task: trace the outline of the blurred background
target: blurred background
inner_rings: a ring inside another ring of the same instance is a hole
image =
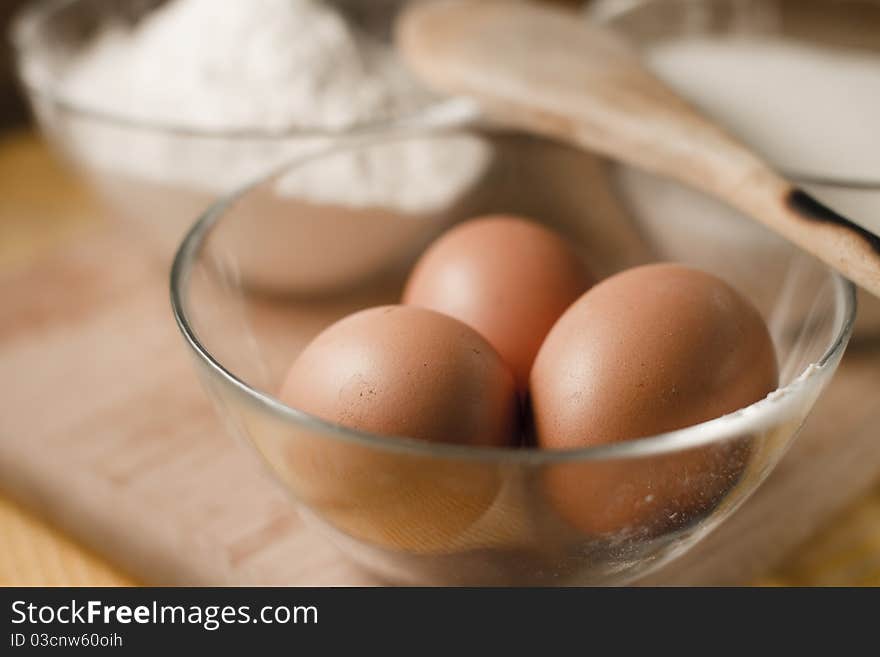
[[[19,273],[28,271],[59,249],[99,226],[107,214],[91,188],[50,152],[27,107],[16,74],[8,38],[0,40],[0,275],[0,293],[5,297],[19,279]],[[0,586],[78,585],[126,585],[139,583],[133,574],[122,571],[59,528],[57,522],[49,522],[31,508],[41,508],[41,503],[23,505],[4,492],[4,486],[15,482],[0,482]],[[820,526],[810,533],[811,537],[791,551],[767,573],[746,583],[762,585],[857,585],[880,586],[880,481],[876,482]],[[1,0],[0,5],[0,34],[6,36],[12,17],[28,0]],[[14,338],[11,326],[18,319],[0,312],[0,342]],[[544,0],[576,7],[584,3],[562,0]],[[821,497],[823,481],[816,481],[814,494]],[[603,1],[603,11],[612,7],[616,0]],[[848,3],[840,1],[841,11],[849,11]],[[47,300],[47,308],[60,300]],[[833,431],[833,423],[826,423],[828,430]],[[622,5],[638,4],[621,0]],[[7,378],[14,373],[2,372]]]
[[[8,39],[4,38],[2,48],[0,48],[0,86],[0,120],[6,129],[25,120],[25,104],[19,88],[16,82],[11,50]],[[14,14],[25,4],[24,0],[7,0],[0,7],[0,22],[4,35],[7,34],[10,23]]]

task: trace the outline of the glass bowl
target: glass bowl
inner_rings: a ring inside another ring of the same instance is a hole
[[[359,433],[284,406],[275,396],[291,363],[306,343],[330,323],[358,309],[397,302],[413,257],[388,263],[382,272],[330,293],[303,295],[295,277],[298,257],[313,248],[304,233],[324,230],[323,221],[341,238],[350,231],[365,242],[387,222],[422,222],[424,214],[373,206],[356,208],[344,202],[313,205],[288,194],[298,183],[352,157],[384,159],[393,170],[396,152],[412,147],[448,148],[463,143],[482,144],[492,161],[461,193],[430,209],[446,225],[485,213],[512,212],[534,217],[557,229],[590,259],[609,247],[606,234],[620,229],[602,164],[593,155],[541,138],[490,128],[391,133],[296,162],[211,207],[190,231],[176,255],[171,278],[172,307],[200,377],[231,433],[254,447],[309,521],[317,525],[355,561],[390,583],[443,585],[583,585],[628,583],[680,555],[721,523],[758,487],[782,456],[837,367],[850,335],[856,304],[852,285],[810,257],[793,251],[781,263],[761,251],[727,249],[740,266],[731,269],[719,260],[706,265],[698,252],[680,260],[720,273],[758,306],[771,329],[781,369],[780,389],[746,409],[684,430],[613,445],[570,451],[546,451],[524,448],[473,448]],[[605,250],[607,273],[628,264],[629,253]],[[291,225],[291,233],[278,233],[283,222]],[[329,252],[322,266],[336,267]]]
[[[607,23],[642,50],[686,38],[736,39],[742,44],[765,37],[781,37],[801,45],[820,46],[828,52],[865,52],[880,56],[880,3],[876,0],[597,0],[586,7],[592,19]],[[777,253],[784,259],[790,246],[782,240],[740,221],[722,206],[702,195],[647,177],[629,168],[620,168],[616,181],[628,203],[628,209],[644,231],[655,236],[661,255],[674,259],[695,251],[705,254],[703,264],[720,255],[717,245],[723,242],[739,250],[750,249]],[[789,178],[834,209],[880,234],[880,170],[839,171],[823,160],[794,162],[792,157],[775,163]],[[880,300],[859,290],[860,313],[855,330],[857,340],[880,338]],[[735,132],[742,118],[730,108],[716,118]],[[822,129],[832,135],[841,130],[852,130],[852,126],[844,126],[827,112]],[[792,91],[788,85],[778,88],[780,98]],[[861,126],[865,132],[876,130],[875,121]],[[764,143],[749,144],[759,152],[766,150]],[[771,104],[777,101],[771,96],[756,102]],[[699,221],[685,210],[695,208]],[[797,125],[799,116],[792,114],[790,121]],[[851,136],[840,141],[851,145]],[[880,97],[873,102],[880,111]],[[712,115],[714,106],[703,109]]]
[[[166,265],[192,221],[209,203],[289,160],[325,148],[346,137],[378,131],[393,123],[430,123],[456,120],[461,112],[470,113],[460,102],[427,96],[407,114],[334,130],[296,124],[281,130],[258,125],[226,130],[158,122],[148,123],[101,110],[107,103],[96,97],[88,106],[65,97],[62,81],[65,69],[105,27],[134,26],[162,5],[164,0],[39,0],[24,10],[14,23],[12,34],[18,71],[36,117],[49,143],[84,176],[105,202],[112,216],[128,220],[134,246],[146,247]],[[367,4],[353,0],[332,0],[352,25],[378,42],[386,43],[401,0],[383,0]],[[194,50],[199,37],[194,33]]]

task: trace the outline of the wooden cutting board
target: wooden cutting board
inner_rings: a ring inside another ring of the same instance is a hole
[[[226,436],[200,387],[171,315],[165,267],[134,252],[124,236],[100,226],[46,258],[0,274],[0,487],[144,581],[157,584],[352,585],[377,583],[347,563],[330,543],[302,524],[286,495],[269,479],[253,455]],[[880,477],[880,404],[880,348],[849,352],[839,374],[800,438],[770,480],[729,522],[683,559],[650,578],[650,584],[725,584],[746,582],[765,571]]]
[[[97,232],[45,260],[0,279],[4,302],[0,311],[0,405],[0,484],[14,496],[35,507],[57,524],[146,582],[168,584],[358,584],[367,582],[320,539],[303,530],[286,496],[263,473],[255,458],[225,435],[198,383],[171,315],[164,267],[131,254],[131,242],[111,233]]]

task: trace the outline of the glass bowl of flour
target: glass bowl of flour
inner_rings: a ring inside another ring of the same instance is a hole
[[[433,97],[409,76],[391,48],[391,29],[402,0],[232,0],[220,3],[213,0],[43,0],[20,15],[12,30],[20,74],[42,129],[52,145],[86,177],[116,217],[128,219],[135,248],[150,248],[167,262],[191,221],[213,200],[290,161],[378,131],[465,121],[475,113],[467,102]],[[338,188],[353,208],[375,201],[423,217],[438,216],[432,211],[465,195],[491,154],[465,147],[404,150],[381,162],[351,159],[294,191],[297,197],[319,203],[330,193],[338,203]],[[443,228],[426,219],[419,224],[381,232],[386,238],[371,240],[353,257],[327,259],[348,264],[343,270],[316,267],[299,282],[305,290],[343,285],[366,275],[380,263],[402,257]],[[334,250],[334,236],[330,234],[312,245],[316,252]]]
[[[588,7],[592,17],[608,22],[640,47],[648,64],[662,79],[828,205],[876,233],[880,233],[880,75],[880,3],[876,0],[601,0]],[[702,195],[630,169],[619,168],[615,180],[631,212],[663,256],[675,259],[698,254],[707,266],[724,261],[735,276],[744,263],[731,255],[743,249],[767,253],[766,262],[785,262],[790,247],[759,226]],[[865,293],[861,297],[857,337],[880,335],[880,301]],[[759,271],[754,276],[772,276],[773,272]]]

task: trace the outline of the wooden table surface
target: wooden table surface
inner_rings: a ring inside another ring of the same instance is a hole
[[[82,185],[56,162],[38,139],[27,131],[0,135],[0,268],[21,267],[49,249],[62,244],[98,220],[102,213]],[[0,586],[86,585],[103,586],[136,584],[131,578],[115,569],[24,509],[5,498],[0,491]],[[871,495],[855,504],[788,559],[784,568],[756,583],[768,585],[880,585],[880,487],[879,483]]]

